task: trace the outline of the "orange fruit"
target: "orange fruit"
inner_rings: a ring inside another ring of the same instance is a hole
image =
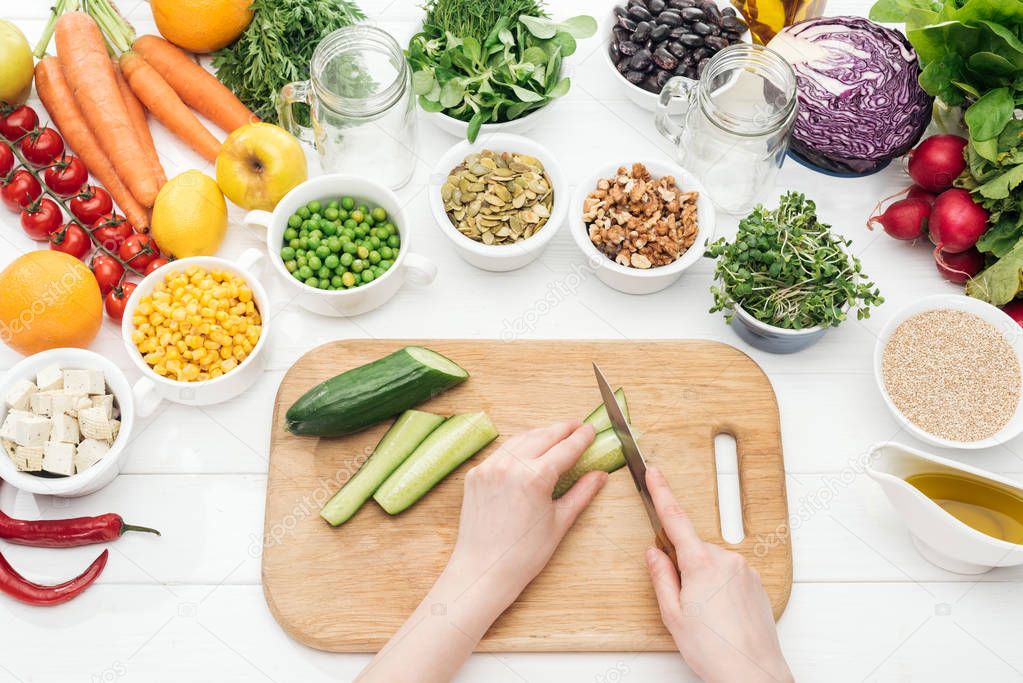
[[[234,42],[251,22],[253,14],[249,9],[252,0],[151,0],[151,9],[159,32],[169,41],[186,50],[197,53],[213,52]]]
[[[0,273],[0,339],[15,350],[25,355],[59,347],[87,347],[97,335],[102,321],[102,299],[99,286],[91,270],[81,261],[67,254],[51,250],[38,250],[20,256]]]

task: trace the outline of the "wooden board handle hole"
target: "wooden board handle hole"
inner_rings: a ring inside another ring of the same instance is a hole
[[[738,544],[743,541],[745,534],[742,513],[742,494],[739,475],[737,447],[736,439],[730,433],[719,433],[714,438],[715,466],[716,473],[720,534],[728,544]]]

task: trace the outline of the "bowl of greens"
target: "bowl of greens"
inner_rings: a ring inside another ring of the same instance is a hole
[[[522,132],[536,125],[553,102],[568,92],[571,84],[563,61],[576,52],[577,40],[592,36],[597,30],[596,20],[588,16],[577,16],[559,22],[549,18],[541,0],[428,0],[422,28],[410,40],[406,54],[412,69],[413,88],[427,119],[446,132],[474,141],[481,132]]]
[[[708,245],[705,255],[716,259],[716,284],[710,288],[715,302],[710,312],[723,311],[736,334],[752,346],[773,353],[793,353],[818,342],[829,328],[839,326],[854,310],[858,320],[869,317],[870,309],[885,302],[877,288],[862,271],[860,260],[848,252],[851,241],[835,233],[817,218],[815,204],[800,193],[788,192],[781,197],[777,209],[767,209],[761,204],[739,222],[736,238],[731,241],[722,238]]]

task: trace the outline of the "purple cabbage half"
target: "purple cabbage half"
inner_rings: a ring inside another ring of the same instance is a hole
[[[933,99],[919,85],[920,68],[916,53],[902,34],[859,17],[839,16],[806,20],[783,29],[767,46],[778,52],[793,66],[797,79],[798,112],[791,140],[791,152],[810,165],[831,173],[863,175],[877,171],[912,148],[922,136],[930,121]]]

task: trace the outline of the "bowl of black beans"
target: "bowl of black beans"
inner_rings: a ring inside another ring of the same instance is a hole
[[[750,40],[747,25],[731,6],[722,7],[714,0],[630,0],[625,4],[614,7],[610,19],[610,36],[606,56],[608,65],[614,70],[628,97],[636,104],[652,111],[656,108],[659,92],[671,77],[678,76],[696,80],[713,55],[729,45]]]

